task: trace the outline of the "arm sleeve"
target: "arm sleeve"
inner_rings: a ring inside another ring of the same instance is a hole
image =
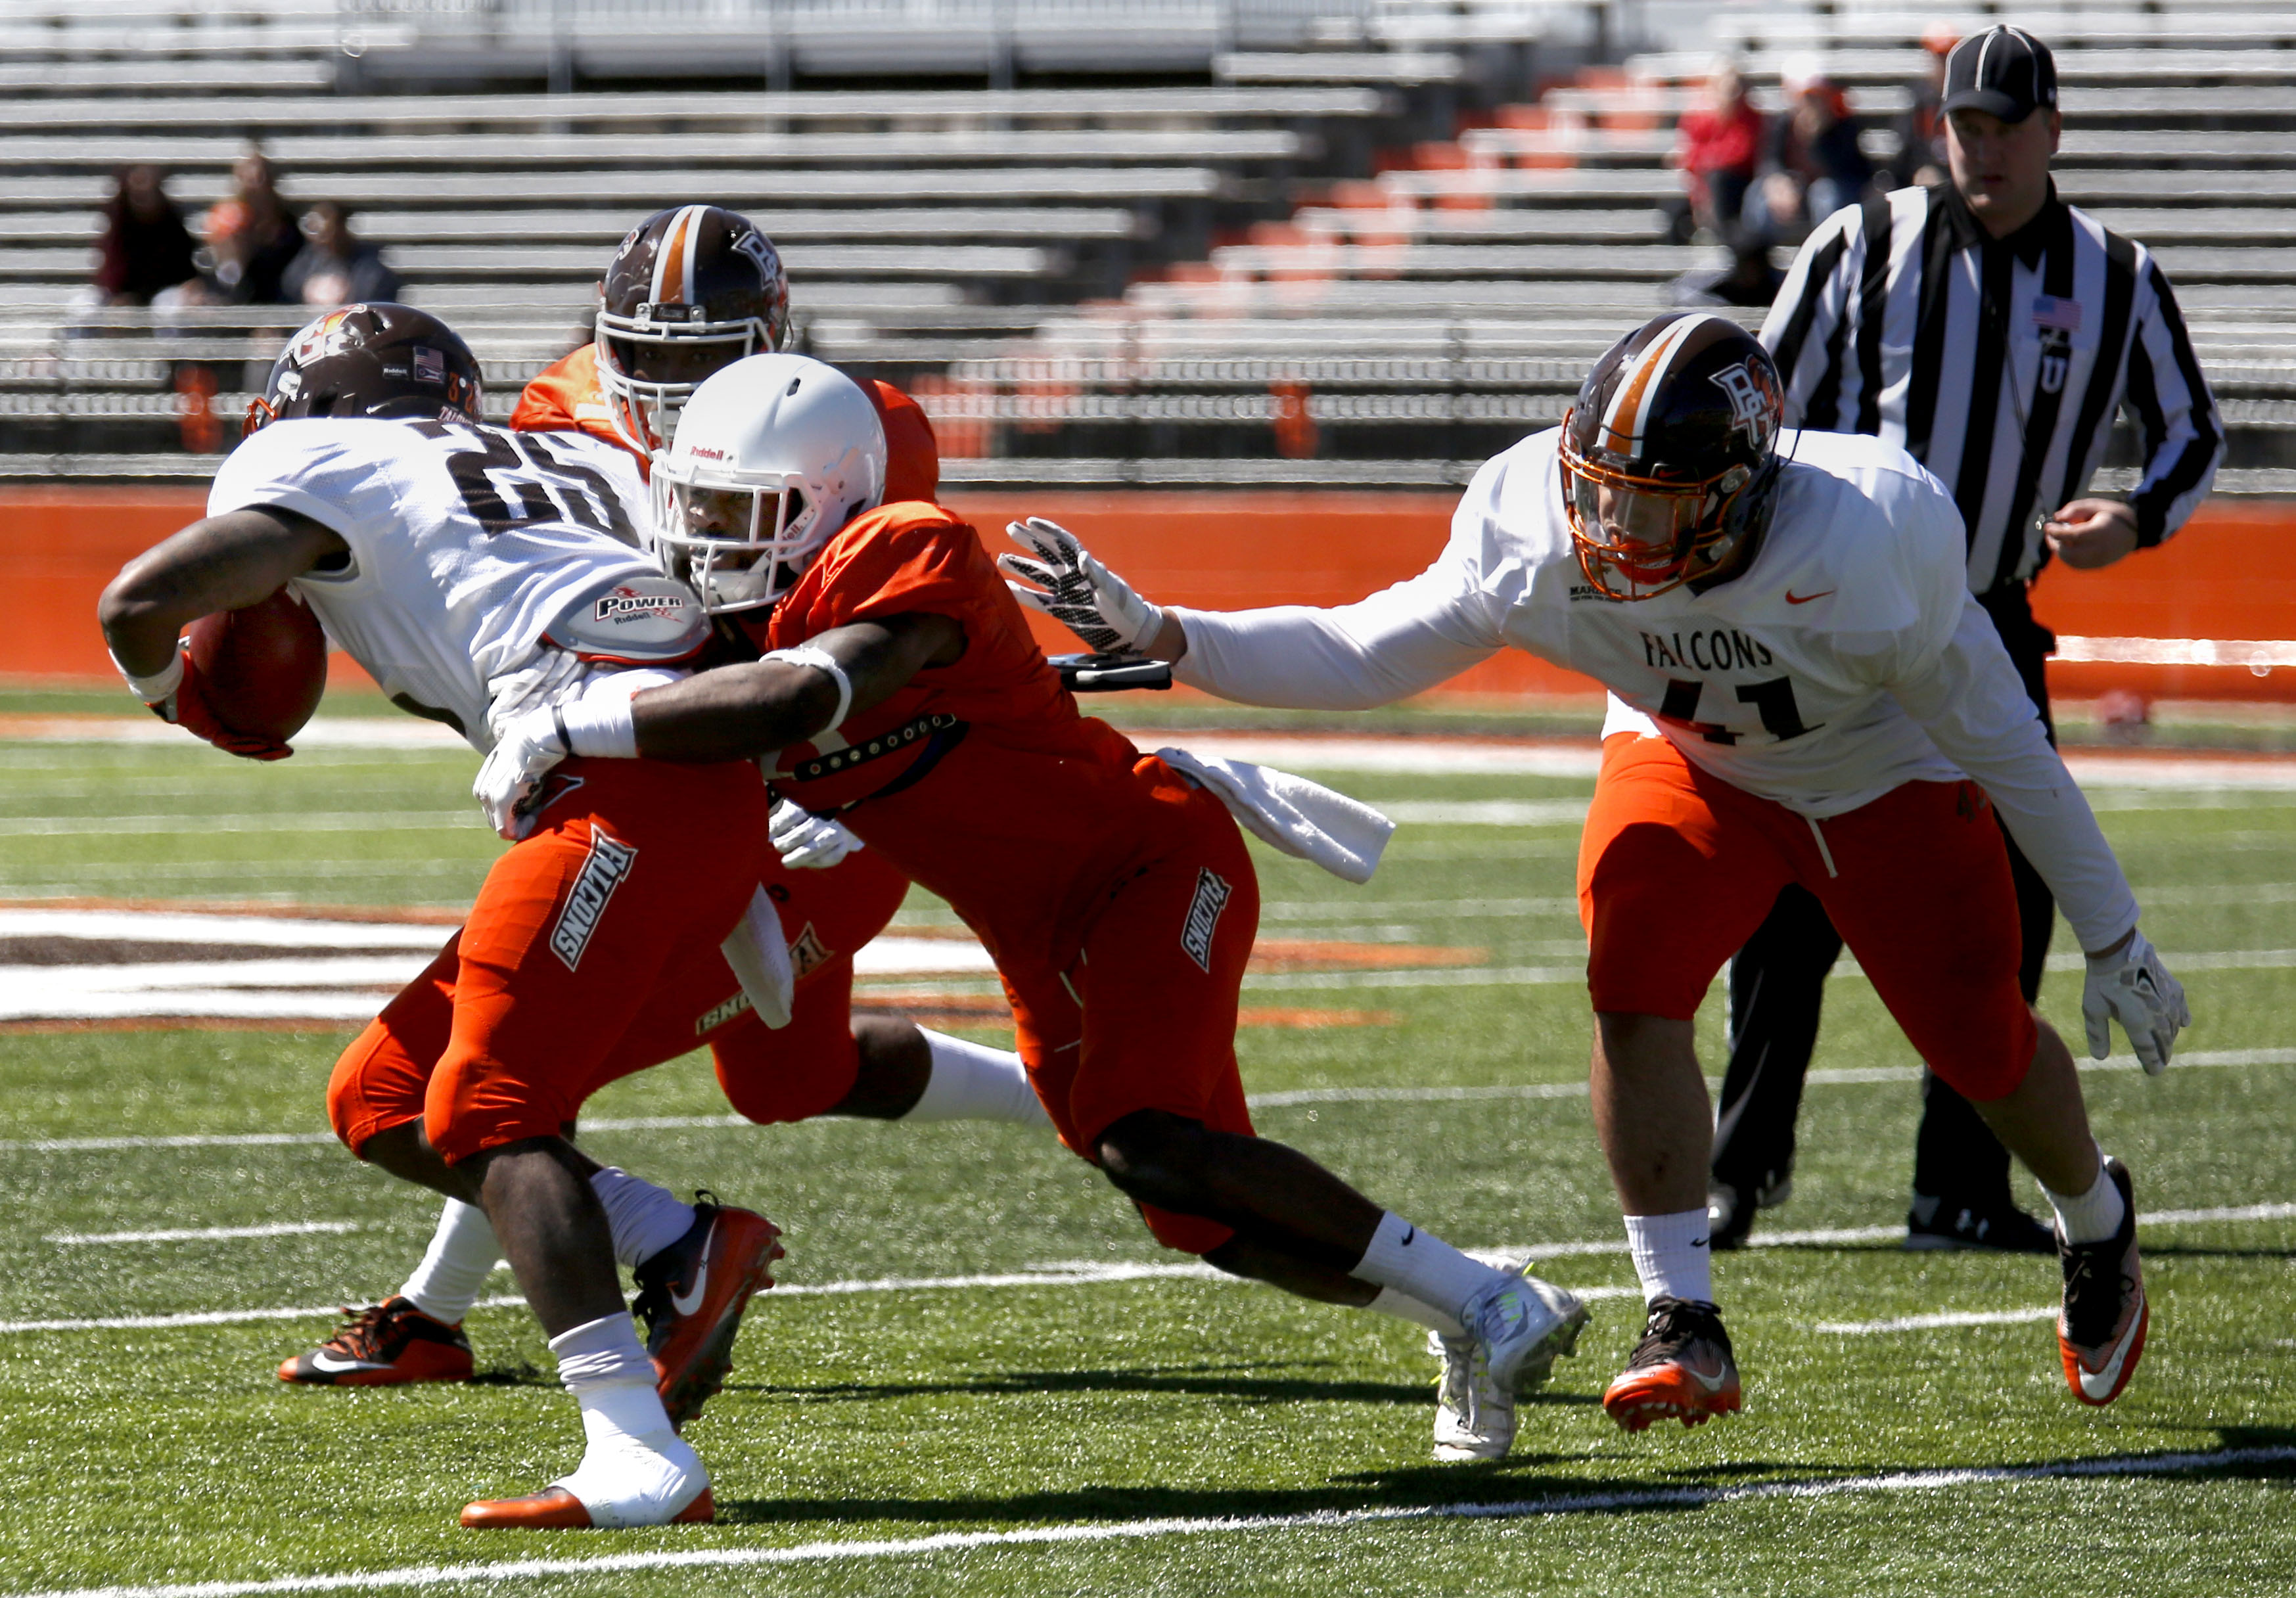
[[[2226,451],[2224,428],[2167,280],[2156,263],[2149,262],[2136,329],[2130,343],[2126,395],[2141,435],[2145,471],[2128,501],[2136,516],[2139,548],[2154,546],[2178,529],[2206,495]]]
[[[1927,732],[1940,751],[1986,790],[2012,836],[2054,893],[2085,951],[2107,948],[2136,924],[2139,912],[2131,889],[2089,807],[2047,738],[2038,712],[2027,696],[1990,619],[1964,588],[1957,626],[1926,669],[1890,684],[1893,697]]]
[[[1839,410],[1838,390],[1843,373],[1829,370],[1828,349],[1838,348],[1851,299],[1850,285],[1858,281],[1862,261],[1862,211],[1851,207],[1837,213],[1814,231],[1800,249],[1759,332],[1759,340],[1773,356],[1784,385],[1785,426],[1799,429],[1812,414],[1833,417]]]
[[[1353,604],[1328,609],[1291,606],[1234,612],[1201,611],[1175,608],[1185,628],[1188,649],[1174,670],[1178,681],[1234,701],[1289,708],[1355,710],[1386,704],[1430,689],[1496,653],[1504,642],[1456,538],[1428,571]]]

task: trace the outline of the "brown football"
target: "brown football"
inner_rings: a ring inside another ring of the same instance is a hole
[[[209,614],[193,621],[186,631],[190,656],[217,717],[233,731],[284,741],[300,730],[318,708],[326,684],[327,649],[323,628],[310,608],[286,588],[248,608]]]

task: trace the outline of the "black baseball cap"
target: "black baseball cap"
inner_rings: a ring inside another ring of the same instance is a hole
[[[2021,122],[2037,109],[2054,109],[2059,100],[2054,57],[2046,45],[2022,29],[2005,25],[1962,39],[1948,55],[1942,109],[1948,112],[1965,109],[1980,110],[2009,123]]]

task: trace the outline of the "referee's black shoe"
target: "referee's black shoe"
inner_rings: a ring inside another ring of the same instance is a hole
[[[1734,1184],[1710,1177],[1709,1192],[1710,1248],[1715,1250],[1733,1250],[1744,1246],[1752,1228],[1757,1212],[1782,1205],[1792,1195],[1792,1184],[1791,1174],[1767,1173],[1759,1182]]]
[[[1907,1214],[1906,1250],[1983,1250],[2008,1253],[2054,1255],[2058,1250],[2053,1230],[2018,1207],[2005,1194],[1987,1201],[1915,1194]]]

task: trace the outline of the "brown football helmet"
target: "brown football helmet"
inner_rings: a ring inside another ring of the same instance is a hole
[[[739,358],[780,349],[787,332],[788,289],[780,257],[771,242],[745,217],[719,207],[695,204],[666,209],[647,218],[624,238],[607,269],[595,332],[596,368],[616,427],[630,447],[648,455],[667,447],[680,408],[703,380]]]

